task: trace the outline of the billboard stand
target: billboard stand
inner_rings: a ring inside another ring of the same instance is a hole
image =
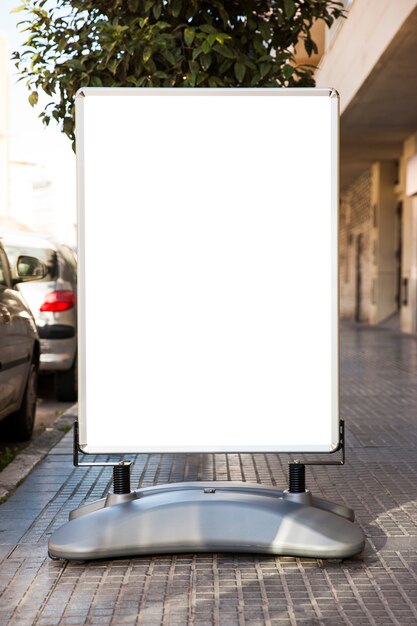
[[[343,452],[343,427],[339,415],[339,343],[338,218],[339,196],[339,96],[333,88],[81,88],[76,97],[79,286],[78,290],[79,426],[74,429],[74,465],[97,465],[78,461],[79,451],[90,455],[244,453],[302,454]],[[315,497],[305,488],[305,465],[326,463],[301,461],[290,464],[289,490],[249,483],[205,481],[154,486],[130,491],[130,463],[99,463],[113,467],[114,493],[70,513],[70,521],[52,535],[48,546],[51,558],[92,559],[163,553],[230,551],[322,558],[347,558],[363,550],[364,534],[353,522],[353,510]],[[103,294],[116,322],[109,335],[109,315],[103,315]]]
[[[114,493],[70,512],[70,521],[54,533],[49,541],[48,553],[52,559],[84,560],[163,553],[194,552],[245,552],[329,559],[341,559],[350,557],[361,552],[364,546],[364,536],[360,528],[353,523],[354,513],[350,508],[315,497],[305,487],[305,463],[289,463],[289,490],[282,490],[257,484],[225,481],[206,481],[175,483],[130,491],[130,463],[78,463],[78,424],[74,429],[74,466],[113,465],[113,481]],[[344,464],[344,439],[341,444],[343,457],[341,462],[329,462],[335,464]]]

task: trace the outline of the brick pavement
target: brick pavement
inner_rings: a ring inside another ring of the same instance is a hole
[[[365,554],[343,562],[237,554],[208,554],[147,557],[89,562],[50,561],[45,552],[49,535],[67,520],[69,510],[101,496],[111,488],[111,473],[107,468],[74,469],[71,457],[71,432],[60,442],[0,509],[0,625],[110,625],[229,626],[286,624],[417,625],[417,338],[401,335],[389,330],[345,325],[342,338],[342,413],[347,425],[347,466],[307,468],[307,485],[315,494],[353,507],[368,539]],[[243,480],[286,487],[288,457],[273,455],[137,455],[132,474],[133,487],[182,480]]]

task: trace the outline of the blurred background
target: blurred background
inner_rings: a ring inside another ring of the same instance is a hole
[[[417,333],[417,28],[417,2],[413,0],[355,0],[345,3],[348,19],[339,19],[329,30],[318,22],[316,40],[319,46],[318,67],[315,75],[317,87],[331,86],[339,91],[341,99],[341,186],[340,209],[340,257],[341,317],[371,324],[386,324],[407,333]]]
[[[337,88],[341,97],[341,181],[340,238],[341,317],[371,324],[385,323],[409,333],[417,333],[417,69],[417,0],[344,0],[347,19],[340,18],[329,29],[322,20],[314,25],[313,36],[319,51],[309,58],[300,44],[296,57],[297,63],[310,63],[318,66],[315,76],[317,86]],[[12,51],[18,49],[24,39],[16,28],[20,13],[9,14],[16,5],[16,0],[2,0],[0,11],[0,230],[31,230],[76,247],[75,161],[70,142],[53,124],[46,129],[37,118],[39,110],[30,108],[24,81],[16,83],[16,71],[10,57]]]
[[[11,57],[13,51],[21,47],[25,37],[18,31],[17,22],[23,19],[21,13],[11,13],[19,4],[18,0],[3,0],[0,4],[0,236],[11,263],[16,260],[17,254],[32,254],[44,261],[49,268],[44,280],[18,287],[35,318],[41,349],[39,374],[37,386],[36,419],[23,436],[17,436],[15,430],[17,412],[12,413],[0,403],[0,416],[7,415],[0,422],[0,470],[28,443],[26,436],[32,428],[35,437],[46,429],[50,429],[59,415],[72,406],[76,397],[76,257],[73,253],[76,249],[76,214],[75,157],[70,142],[54,124],[46,128],[38,118],[39,111],[32,108],[28,102],[28,91],[24,81],[18,82],[17,71]],[[21,396],[28,384],[23,373],[14,385]],[[4,391],[4,383],[0,378],[0,396]],[[45,104],[48,100],[45,96],[39,100]]]
[[[75,158],[70,142],[59,130],[57,126],[44,127],[38,118],[39,110],[33,109],[28,102],[28,92],[24,81],[17,82],[18,78],[14,62],[10,60],[12,52],[19,49],[25,39],[17,27],[17,22],[23,19],[21,13],[9,13],[20,4],[15,0],[3,0],[0,4],[0,232],[33,231],[41,235],[76,246]]]
[[[315,78],[317,87],[334,87],[340,92],[341,166],[340,222],[340,312],[342,318],[371,325],[383,325],[409,334],[417,331],[417,0],[344,0],[346,18],[338,18],[329,28],[323,20],[314,24],[312,34],[318,50],[308,57],[303,44],[296,46],[295,63],[316,65]],[[9,12],[18,5],[18,0],[2,0],[0,7],[0,233],[32,233],[67,246],[52,253],[61,257],[63,270],[47,277],[49,291],[45,292],[40,315],[38,309],[34,313],[42,345],[41,373],[54,374],[55,385],[50,377],[45,377],[48,401],[46,413],[42,413],[42,398],[38,404],[38,415],[48,415],[50,420],[67,405],[60,400],[76,398],[76,336],[76,320],[60,319],[56,333],[66,331],[65,340],[70,347],[56,356],[61,359],[60,372],[52,361],[51,337],[42,334],[53,319],[76,306],[76,258],[70,257],[66,250],[76,250],[76,215],[75,158],[70,141],[54,124],[44,127],[37,116],[48,100],[40,94],[40,108],[30,107],[25,81],[17,82],[17,72],[10,58],[13,51],[20,49],[25,38],[17,26],[22,14]],[[293,233],[295,254],[297,254],[297,233]],[[56,345],[63,345],[62,339],[54,336]]]

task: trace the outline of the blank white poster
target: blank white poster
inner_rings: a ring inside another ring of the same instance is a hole
[[[77,97],[77,153],[79,217],[79,415],[81,448],[89,453],[261,451],[330,452],[338,445],[338,322],[337,235],[338,173],[338,97],[332,90],[84,89]]]

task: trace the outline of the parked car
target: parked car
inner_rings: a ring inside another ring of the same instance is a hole
[[[47,274],[41,281],[22,284],[18,287],[32,311],[37,326],[41,346],[40,373],[53,373],[55,377],[55,391],[57,399],[63,401],[72,401],[77,399],[77,263],[75,253],[67,246],[53,243],[48,240],[32,235],[19,233],[2,235],[2,240],[11,264],[13,277],[16,272],[16,262],[20,254],[37,256],[47,267]]]
[[[37,381],[40,353],[40,343],[34,320],[30,310],[24,299],[17,289],[17,284],[32,280],[40,280],[46,275],[46,268],[40,260],[31,256],[20,256],[16,261],[16,277],[12,278],[8,261],[5,251],[0,242],[0,420],[7,418],[9,435],[14,439],[25,441],[31,437],[33,430],[36,408]]]

